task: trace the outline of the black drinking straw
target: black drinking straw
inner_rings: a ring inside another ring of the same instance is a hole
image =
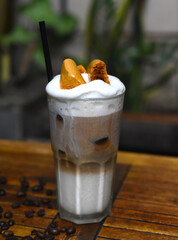
[[[48,82],[50,82],[53,77],[53,72],[52,68],[50,55],[49,50],[47,38],[46,28],[45,25],[45,21],[40,21],[39,24],[40,29],[41,37],[43,48],[44,55],[46,67],[47,76],[48,78]]]

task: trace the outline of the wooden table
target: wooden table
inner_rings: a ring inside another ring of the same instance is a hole
[[[64,233],[62,233],[54,239],[88,240],[92,239],[101,240],[111,239],[130,240],[169,240],[178,239],[178,157],[159,156],[146,154],[123,152],[118,152],[117,167],[117,172],[115,182],[115,192],[117,192],[111,213],[102,223],[83,225],[76,225],[60,219],[57,215],[55,188],[56,188],[54,167],[51,149],[49,144],[20,142],[6,141],[0,140],[0,177],[7,176],[7,185],[0,184],[0,188],[6,189],[6,196],[0,196],[0,206],[6,211],[12,211],[15,225],[10,228],[20,240],[24,236],[29,235],[33,229],[47,231],[50,223],[56,218],[60,226],[76,226],[76,233],[68,236]],[[20,189],[20,183],[19,178],[24,175],[31,184],[26,197],[17,197],[17,193]],[[35,199],[40,201],[40,207],[25,206],[22,204],[19,208],[13,209],[11,206],[13,202],[23,202],[26,198]],[[39,182],[39,178],[45,180],[44,190],[37,192],[33,192],[31,188]],[[34,217],[30,218],[25,217],[24,212],[31,209],[34,210]],[[45,209],[45,217],[38,217],[37,212],[40,208]],[[46,189],[53,189],[53,196],[46,196]],[[48,204],[44,203],[44,199],[51,199]],[[1,234],[0,239],[5,239]]]

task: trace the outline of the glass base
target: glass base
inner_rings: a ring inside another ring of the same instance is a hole
[[[74,223],[79,224],[96,223],[100,222],[110,214],[111,208],[111,203],[110,206],[106,209],[103,211],[99,213],[97,213],[86,215],[79,215],[73,214],[69,212],[62,208],[59,209],[59,214],[61,219],[67,220]]]

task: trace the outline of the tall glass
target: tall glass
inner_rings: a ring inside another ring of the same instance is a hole
[[[110,98],[98,99],[61,99],[48,95],[48,102],[50,123],[51,143],[56,165],[57,189],[57,199],[60,216],[61,218],[79,224],[99,222],[108,215],[111,209],[113,189],[113,179],[119,140],[119,133],[120,121],[124,98],[124,94]]]

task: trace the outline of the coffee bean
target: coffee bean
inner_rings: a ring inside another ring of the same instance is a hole
[[[31,209],[32,210],[28,210],[30,211],[28,212],[35,213],[35,211]]]
[[[7,182],[7,178],[5,177],[1,177],[0,180],[1,185],[2,184],[6,184]]]
[[[31,236],[26,236],[22,238],[24,239],[22,240],[33,240]]]
[[[36,235],[37,230],[32,230],[31,233],[31,235]]]
[[[21,191],[17,193],[17,197],[22,197],[26,196],[26,193],[22,191]]]
[[[59,222],[55,221],[51,223],[50,226],[52,228],[57,228],[58,227],[58,223]]]
[[[25,182],[22,182],[21,187],[21,191],[25,192],[26,191],[27,191],[29,187],[29,183],[27,181],[23,181]]]
[[[60,231],[62,232],[66,232],[67,230],[67,228],[65,227],[61,227]]]
[[[6,191],[4,189],[0,189],[0,196],[2,196],[6,195]]]
[[[60,234],[60,230],[56,228],[50,228],[49,231],[50,234],[55,235],[59,235]]]
[[[4,226],[8,224],[4,221],[0,221],[0,226]]]
[[[39,207],[40,206],[40,202],[38,200],[34,200],[33,203],[34,206]]]
[[[20,180],[21,183],[26,181],[26,177],[22,176],[21,176],[19,180]]]
[[[45,240],[54,240],[54,236],[51,234],[47,236],[46,235]]]
[[[44,235],[46,234],[41,231],[37,231],[36,233],[36,237],[37,236],[43,239],[43,237],[44,239],[46,235]]]
[[[27,218],[31,218],[35,216],[34,215],[32,211],[27,211],[26,210],[25,215]]]
[[[8,230],[9,228],[10,227],[6,224],[7,225],[1,226],[1,230]]]
[[[45,214],[45,210],[43,209],[39,209],[37,213],[37,214],[39,217],[43,217]]]
[[[3,209],[0,205],[0,213],[4,212],[3,211]]]
[[[76,232],[76,228],[74,226],[70,226],[67,230],[66,232],[68,235],[72,234]]]
[[[23,205],[28,206],[34,206],[34,203],[32,199],[27,198],[23,201]]]
[[[53,195],[53,191],[51,190],[46,190],[46,195],[51,196]]]
[[[44,186],[46,184],[46,180],[43,178],[39,178],[38,181],[39,181],[39,185]]]
[[[15,224],[14,220],[10,220],[7,222],[8,226],[13,226]]]
[[[24,192],[25,192],[29,189],[28,188],[22,185],[21,187],[21,191]]]
[[[13,209],[18,208],[20,207],[20,203],[12,203],[12,208],[15,208]]]
[[[39,185],[36,185],[32,187],[32,191],[35,192],[43,190],[43,186]]]
[[[12,231],[6,231],[2,234],[7,237],[15,235],[14,234],[14,232]]]
[[[12,212],[9,211],[4,213],[4,218],[12,218],[13,215]]]
[[[42,203],[47,204],[52,200],[45,198],[41,200]]]

